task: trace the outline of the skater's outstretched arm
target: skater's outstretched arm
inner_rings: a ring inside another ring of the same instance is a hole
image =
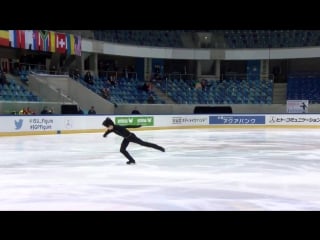
[[[105,132],[103,135],[104,138],[107,137],[107,136],[111,131],[108,130],[106,131]]]

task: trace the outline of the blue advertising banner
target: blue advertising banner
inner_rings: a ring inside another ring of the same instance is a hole
[[[222,116],[209,116],[209,124],[265,124],[265,116],[246,115],[231,115],[233,116],[228,115]]]

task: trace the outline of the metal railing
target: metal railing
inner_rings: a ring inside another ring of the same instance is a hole
[[[270,80],[274,81],[274,75],[272,74],[242,74],[231,72],[229,73],[221,74],[220,80],[248,80],[255,79],[266,80]]]

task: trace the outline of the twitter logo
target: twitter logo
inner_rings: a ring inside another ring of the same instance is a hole
[[[19,121],[15,120],[15,128],[16,126],[15,130],[18,130],[22,127],[23,121],[22,119],[17,120]]]

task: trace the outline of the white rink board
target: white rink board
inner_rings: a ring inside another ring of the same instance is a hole
[[[106,128],[101,124],[106,117],[110,117],[116,124],[121,123],[121,125],[141,125],[146,128],[151,127],[175,128],[184,127],[219,127],[228,126],[232,127],[239,126],[299,126],[315,127],[320,126],[320,114],[314,114],[232,114],[191,114],[189,115],[51,115],[32,115],[24,116],[20,115],[10,116],[0,116],[0,134],[9,133],[29,133],[36,132],[43,133],[48,132],[75,131],[84,131],[88,130],[102,131]]]
[[[301,125],[312,126],[320,126],[320,114],[286,114],[280,115],[278,114],[274,115],[270,114],[272,115],[266,115],[266,125],[282,125],[282,126],[286,125],[290,126],[291,125],[297,126]]]

